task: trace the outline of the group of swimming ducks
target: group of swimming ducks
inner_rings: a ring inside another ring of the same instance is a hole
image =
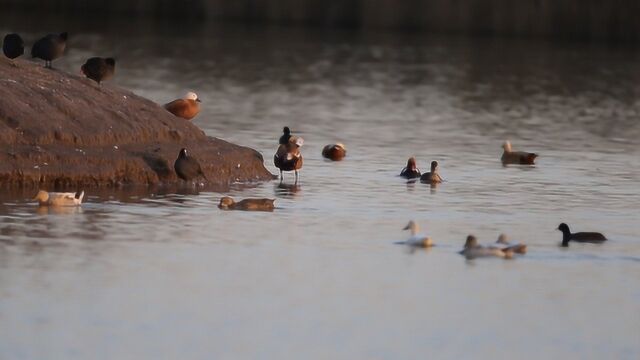
[[[41,38],[34,43],[31,49],[31,56],[45,61],[45,67],[51,69],[52,67],[52,61],[63,56],[67,45],[68,33],[65,32],[57,34],[49,34]],[[116,62],[114,58],[90,57],[81,67],[81,72],[88,78],[95,81],[99,84],[103,81],[111,79],[115,74],[115,68]],[[199,105],[201,101],[194,92],[188,92],[182,98],[174,100],[164,105],[164,108],[176,116],[187,120],[191,120],[199,113],[200,109]],[[20,35],[12,32],[4,37],[2,46],[4,55],[12,61],[13,66],[18,66],[13,60],[24,54],[24,42]]]
[[[296,184],[303,164],[303,159],[300,149],[304,142],[302,137],[292,135],[289,127],[284,127],[273,161],[275,166],[280,170],[280,179],[283,180],[283,172],[294,171]],[[496,243],[485,246],[479,244],[475,236],[469,235],[460,254],[468,258],[491,257],[510,259],[516,254],[525,254],[528,247],[524,244],[513,244],[508,242],[505,235],[501,234]],[[57,34],[48,34],[34,43],[31,50],[32,58],[44,59],[46,68],[52,68],[52,61],[62,56],[65,51],[68,33],[64,32]],[[100,83],[113,77],[115,72],[115,58],[91,57],[81,67],[81,72],[88,78]],[[188,182],[201,178],[208,181],[198,161],[187,153],[187,149],[183,148],[174,163],[174,169],[179,179]],[[193,119],[200,111],[200,100],[195,92],[188,92],[184,97],[165,104],[164,108],[176,116],[188,120]],[[52,192],[40,190],[34,198],[42,206],[80,206],[84,196],[84,190],[79,194],[74,193]],[[275,199],[245,199],[237,202],[230,197],[221,197],[218,207],[224,210],[273,211]],[[400,176],[407,179],[419,179],[424,183],[437,184],[444,181],[440,175],[437,161],[432,161],[429,172],[421,173],[414,157],[410,157],[405,168],[401,170]],[[563,234],[562,246],[566,247],[572,241],[583,243],[601,243],[607,240],[601,233],[591,232],[571,233],[567,224],[561,223],[558,228]],[[520,151],[513,151],[510,142],[506,141],[503,145],[503,152],[501,160],[504,165],[510,164],[533,165],[538,154]],[[13,33],[5,36],[3,42],[3,51],[6,57],[12,60],[24,54],[24,42],[18,34]],[[411,237],[400,243],[413,247],[432,247],[434,243],[431,238],[418,234],[418,226],[413,220],[403,229],[411,231]],[[329,160],[340,161],[346,156],[346,148],[343,143],[325,145],[322,151],[322,156]]]

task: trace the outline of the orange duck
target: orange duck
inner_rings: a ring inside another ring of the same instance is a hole
[[[200,111],[200,103],[201,101],[198,97],[194,92],[188,92],[182,99],[178,99],[170,102],[164,105],[164,108],[176,116],[189,120],[195,117]]]
[[[346,155],[346,147],[342,143],[333,144],[327,145],[323,148],[322,152],[322,156],[333,161],[339,161],[343,159]]]

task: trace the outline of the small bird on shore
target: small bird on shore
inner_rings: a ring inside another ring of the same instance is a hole
[[[45,68],[52,68],[51,62],[64,54],[68,37],[67,31],[59,34],[49,34],[35,42],[31,51],[32,58],[39,58],[45,61]]]
[[[233,198],[224,196],[220,199],[219,208],[225,210],[234,210],[257,211],[273,211],[274,207],[274,203],[275,199],[259,198],[252,198],[244,199],[236,203]]]
[[[508,164],[535,165],[535,160],[538,155],[534,153],[530,153],[521,151],[512,151],[512,147],[510,141],[506,140],[503,144],[503,154],[501,160],[504,165]]]
[[[513,257],[513,251],[506,249],[502,249],[498,247],[492,246],[487,247],[480,245],[474,235],[468,235],[463,250],[459,252],[462,255],[469,259],[479,258],[484,257],[495,257],[509,259]]]
[[[431,164],[431,171],[426,173],[422,174],[420,178],[420,181],[424,183],[429,183],[433,184],[440,183],[443,181],[442,177],[439,175],[438,170],[438,162],[436,161],[432,161]]]
[[[15,33],[11,33],[6,35],[3,40],[3,49],[4,55],[8,58],[12,60],[11,64],[16,67],[16,64],[12,61],[16,58],[24,54],[24,41],[19,35]]]
[[[596,232],[585,232],[571,233],[571,232],[567,224],[562,223],[556,228],[563,233],[562,247],[569,247],[569,241],[573,241],[583,243],[601,243],[608,240],[603,234]]]
[[[407,163],[406,167],[402,169],[400,176],[409,179],[419,178],[421,175],[421,171],[417,168],[416,161],[415,157],[410,157],[407,162]]]
[[[189,120],[195,117],[200,111],[200,105],[201,101],[198,97],[196,93],[192,92],[188,92],[183,98],[172,101],[164,105],[164,108],[176,116]]]
[[[81,71],[86,77],[95,81],[99,84],[103,81],[110,79],[114,76],[115,68],[115,59],[111,58],[92,57],[87,60],[81,67]]]
[[[291,131],[289,127],[285,126],[283,129],[283,134],[280,138],[278,143],[283,145],[288,143],[291,136]]]
[[[297,184],[298,176],[298,170],[303,166],[303,158],[301,154],[300,149],[304,142],[303,138],[296,136],[291,136],[286,144],[280,144],[274,156],[274,164],[280,171],[280,179],[283,180],[283,171],[295,171],[295,181]]]
[[[48,192],[41,189],[33,199],[33,200],[37,200],[40,206],[77,206],[81,205],[84,195],[84,190],[76,197],[76,193],[68,192],[65,193],[61,192]]]
[[[525,254],[527,251],[527,245],[522,243],[514,244],[510,243],[507,238],[508,237],[504,234],[500,234],[496,242],[498,245],[503,246],[502,249],[504,251],[513,251],[514,253],[521,254]]]
[[[196,179],[201,175],[205,181],[208,181],[199,163],[195,158],[188,155],[186,148],[182,148],[174,164],[174,169],[176,173],[179,178],[185,181],[190,181]]]
[[[412,220],[402,229],[405,230],[410,230],[411,237],[400,244],[404,244],[409,246],[418,247],[430,247],[434,245],[432,239],[425,235],[419,233],[419,225]]]
[[[346,147],[342,143],[333,144],[327,145],[323,148],[322,152],[322,156],[333,161],[339,161],[343,159],[346,155]]]

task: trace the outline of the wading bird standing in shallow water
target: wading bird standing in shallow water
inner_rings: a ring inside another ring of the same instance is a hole
[[[39,58],[45,61],[45,68],[52,68],[51,62],[64,54],[68,37],[67,31],[59,34],[49,34],[35,42],[31,52],[32,58]]]
[[[298,170],[303,166],[303,158],[301,154],[300,149],[304,142],[303,138],[296,136],[291,136],[286,144],[280,144],[274,156],[274,164],[280,171],[280,179],[283,180],[283,171],[295,171],[295,181],[297,184],[298,178]]]
[[[99,84],[103,81],[107,80],[113,77],[115,70],[115,59],[111,58],[93,57],[89,59],[82,65],[81,70],[86,77],[95,81]]]

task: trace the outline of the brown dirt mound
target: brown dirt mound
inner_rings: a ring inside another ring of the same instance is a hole
[[[199,160],[209,181],[216,184],[268,180],[274,178],[264,166],[262,155],[252,149],[232,144],[223,140],[206,136],[204,132],[190,122],[174,116],[154,102],[110,85],[99,85],[88,79],[55,70],[45,69],[39,64],[19,59],[14,66],[3,56],[0,60],[0,187],[90,187],[127,185],[153,185],[178,182],[172,165],[182,147]]]

